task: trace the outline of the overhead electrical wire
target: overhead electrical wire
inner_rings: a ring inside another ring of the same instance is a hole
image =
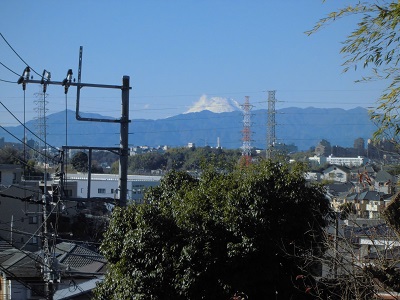
[[[13,73],[17,76],[19,77],[21,75],[19,74],[10,68],[6,66],[6,65],[1,62],[0,61],[0,65],[1,65],[8,70]]]
[[[12,115],[17,122],[24,127],[25,130],[27,130],[38,139],[42,142],[44,143],[44,140],[42,139],[32,131],[28,128],[27,128],[25,124],[20,121],[7,107],[0,101],[0,104],[6,109],[8,113]],[[57,151],[59,151],[59,149],[47,143],[44,145],[47,147],[49,147]],[[25,142],[24,144],[26,144]]]
[[[50,159],[52,161],[56,158],[54,157],[50,157],[44,154],[39,151],[28,145],[27,145],[29,148],[40,155],[41,155],[46,158]],[[23,144],[24,142],[13,134],[11,132],[1,125],[0,124],[0,128],[1,128],[17,140]]]
[[[25,61],[15,50],[6,39],[0,31],[0,35],[5,42],[10,48],[17,56],[26,66],[30,67],[31,70],[39,76],[41,76],[39,77],[43,76],[38,73]]]
[[[3,82],[15,84],[18,83],[16,81],[14,81],[16,82],[7,80],[1,79],[0,80],[2,82]]]

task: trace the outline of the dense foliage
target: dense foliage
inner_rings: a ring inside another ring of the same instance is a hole
[[[237,291],[244,292],[251,299],[273,299],[278,293],[280,299],[289,299],[293,294],[306,295],[303,291],[296,289],[293,283],[301,264],[302,268],[310,257],[317,257],[324,251],[323,240],[324,217],[330,208],[321,188],[307,185],[303,176],[303,169],[266,161],[245,169],[236,169],[228,174],[214,169],[206,169],[198,180],[184,172],[172,171],[163,178],[160,185],[148,191],[145,197],[146,204],[115,209],[101,247],[101,252],[109,261],[109,268],[105,279],[96,289],[96,299],[228,299]]]
[[[88,172],[89,168],[89,158],[87,154],[85,152],[79,151],[71,158],[70,162],[74,169],[79,172]],[[94,173],[104,173],[103,170],[101,166],[99,166],[98,162],[94,160],[92,160],[91,165],[91,172]],[[104,152],[105,154],[108,152]]]
[[[388,137],[398,141],[398,133],[400,133],[400,125],[398,115],[399,104],[400,86],[399,68],[400,56],[399,48],[400,38],[398,26],[400,22],[400,3],[397,1],[391,1],[383,0],[381,1],[355,1],[356,4],[347,6],[337,11],[332,12],[326,17],[320,20],[313,29],[308,32],[310,34],[315,32],[325,25],[344,17],[359,17],[359,21],[356,27],[344,42],[341,52],[345,54],[344,71],[360,66],[371,71],[370,77],[363,77],[362,80],[370,80],[383,79],[388,81],[387,89],[382,94],[377,109],[371,112],[372,118],[377,121],[379,126],[376,132],[376,137]]]
[[[87,172],[88,170],[88,155],[85,153],[81,151],[79,151],[72,157],[70,162],[76,171],[81,172]]]
[[[193,148],[182,147],[169,149],[164,153],[152,152],[134,155],[129,157],[129,169],[130,173],[147,172],[151,170],[184,170],[188,171],[193,170],[199,170],[204,164],[211,164],[220,169],[227,170],[232,170],[239,160],[241,156],[241,152],[238,150],[230,150],[218,148],[205,147]]]

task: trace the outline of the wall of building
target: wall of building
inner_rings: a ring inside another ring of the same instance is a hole
[[[118,175],[108,174],[95,174],[91,176],[90,197],[109,198],[118,198]],[[161,176],[152,176],[132,175],[128,175],[128,185],[127,183],[128,193],[127,198],[141,204],[144,194],[144,190],[149,187],[157,186],[161,180]],[[76,181],[76,194],[78,198],[87,198],[88,192],[88,180],[87,175],[81,174],[68,175],[68,181]]]

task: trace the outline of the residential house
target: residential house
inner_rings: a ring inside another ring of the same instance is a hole
[[[22,175],[22,168],[17,165],[0,165],[1,182],[0,189],[0,238],[7,241],[16,247],[31,251],[37,251],[41,245],[39,236],[41,232],[39,230],[42,213],[42,206],[40,201],[40,190],[38,186],[38,182],[31,182],[21,181]]]
[[[354,184],[350,182],[336,182],[338,183],[334,183],[325,185],[326,192],[329,197],[331,200],[330,202],[332,207],[335,211],[339,210],[341,205],[347,202],[346,200],[346,196],[350,193],[354,191]]]
[[[356,209],[359,217],[364,218],[375,219],[379,219],[382,213],[385,208],[385,203],[383,200],[383,194],[376,191],[365,190],[355,195]]]
[[[305,178],[307,181],[318,182],[320,181],[322,174],[319,172],[306,172],[305,174]]]
[[[54,277],[53,284],[54,289],[52,299],[57,300],[72,299],[81,300],[90,298],[92,291],[95,287],[97,282],[100,282],[104,277],[106,264],[106,260],[100,255],[82,246],[70,243],[63,243],[56,245],[52,252],[56,261],[52,268]],[[3,251],[0,256],[0,282],[1,292],[0,300],[4,299],[23,300],[48,299],[45,290],[45,281],[43,273],[44,260],[42,251],[34,252],[23,251],[14,248]]]
[[[21,166],[20,165],[6,164],[0,164],[0,185],[3,186],[8,186],[14,184],[20,183],[21,181],[23,170]]]
[[[323,173],[322,178],[323,179],[336,182],[346,182],[350,180],[350,171],[348,168],[340,166],[331,166],[321,172]]]
[[[374,179],[374,187],[376,191],[381,192],[385,194],[389,194],[392,195],[394,194],[397,181],[396,177],[391,175],[387,171],[383,170],[381,170],[376,173],[376,175]]]

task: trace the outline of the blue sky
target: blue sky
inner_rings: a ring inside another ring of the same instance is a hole
[[[362,71],[342,73],[343,56],[339,53],[342,42],[355,26],[355,20],[342,20],[309,37],[304,33],[329,12],[347,3],[354,3],[358,1],[308,0],[213,0],[127,1],[23,1],[2,0],[0,4],[0,31],[15,50],[34,70],[41,74],[44,68],[52,73],[52,80],[62,81],[70,67],[77,78],[79,46],[83,46],[82,82],[105,84],[121,84],[122,75],[130,76],[132,89],[130,95],[130,119],[160,119],[186,112],[201,96],[232,98],[242,104],[248,95],[255,109],[267,108],[267,90],[276,90],[277,109],[290,106],[303,107],[339,107],[347,109],[359,106],[372,107],[385,86],[382,82],[355,85],[354,81],[362,76]],[[120,116],[121,101],[119,90],[82,89],[81,111],[97,113],[116,117]],[[0,81],[0,101],[21,120],[23,112],[23,92],[21,86]],[[25,65],[0,37],[0,62],[21,75]],[[48,90],[48,114],[65,109],[66,101],[62,86],[50,86]],[[26,89],[27,120],[35,117],[35,93],[40,91],[40,86],[31,84]],[[18,125],[0,105],[0,121],[3,126]],[[0,80],[15,81],[19,78],[0,64]],[[67,100],[68,109],[75,109],[76,90],[71,88]]]

